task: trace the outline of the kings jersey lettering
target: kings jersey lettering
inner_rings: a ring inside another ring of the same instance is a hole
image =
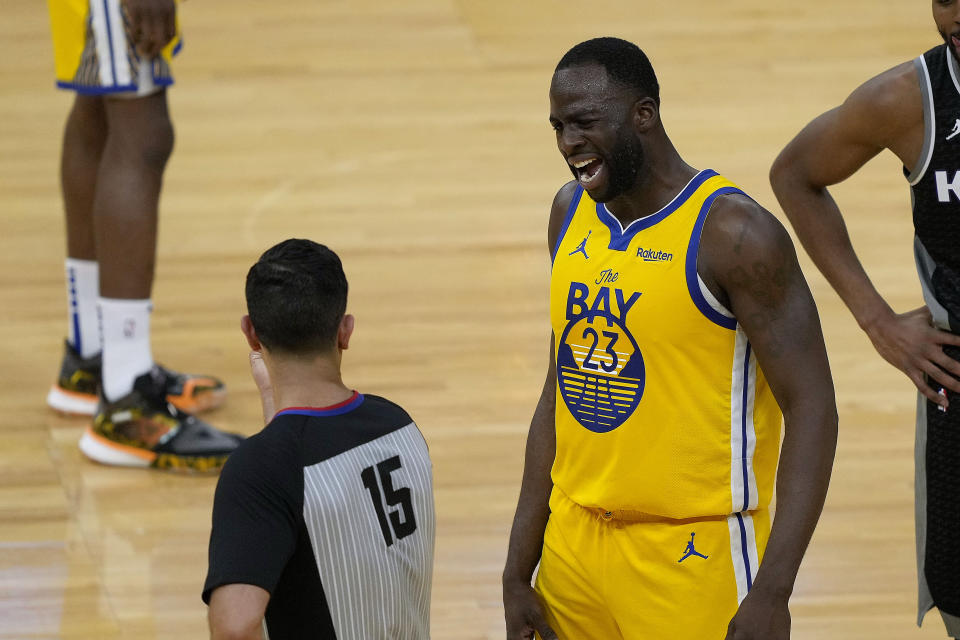
[[[951,197],[960,202],[960,171],[954,172],[952,178],[948,178],[949,174],[947,171],[935,171],[935,182],[939,202],[946,203],[951,201]]]

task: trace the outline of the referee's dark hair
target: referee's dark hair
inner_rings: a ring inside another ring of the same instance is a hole
[[[339,257],[326,246],[306,239],[288,239],[268,249],[248,271],[245,290],[249,316],[258,338],[267,349],[290,355],[310,355],[331,350],[335,347],[340,323],[345,315],[348,286]]]
[[[569,50],[561,59],[554,72],[573,67],[595,64],[603,67],[610,78],[637,91],[641,96],[652,98],[660,105],[660,87],[653,68],[647,56],[637,45],[622,39],[611,37],[599,37],[579,43]]]

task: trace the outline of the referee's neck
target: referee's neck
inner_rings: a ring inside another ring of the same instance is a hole
[[[345,386],[341,378],[340,365],[341,355],[338,349],[332,353],[318,355],[312,358],[288,357],[265,353],[264,360],[270,374],[276,410],[292,407],[325,407],[340,403],[352,397],[353,391]]]

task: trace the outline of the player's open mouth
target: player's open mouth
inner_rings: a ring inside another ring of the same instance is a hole
[[[597,157],[590,157],[571,163],[577,174],[579,182],[584,185],[592,183],[600,173],[604,162]]]

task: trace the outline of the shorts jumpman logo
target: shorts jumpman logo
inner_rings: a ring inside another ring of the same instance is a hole
[[[695,533],[692,532],[690,541],[688,542],[683,556],[678,562],[682,562],[691,556],[697,556],[701,558],[706,559],[709,557],[698,552],[694,547],[694,541]]]
[[[586,243],[588,239],[592,233],[592,230],[589,230],[587,235],[581,242],[576,249],[569,253],[568,255],[571,256],[577,253],[583,253],[586,259],[589,259],[589,256],[586,251]]]

